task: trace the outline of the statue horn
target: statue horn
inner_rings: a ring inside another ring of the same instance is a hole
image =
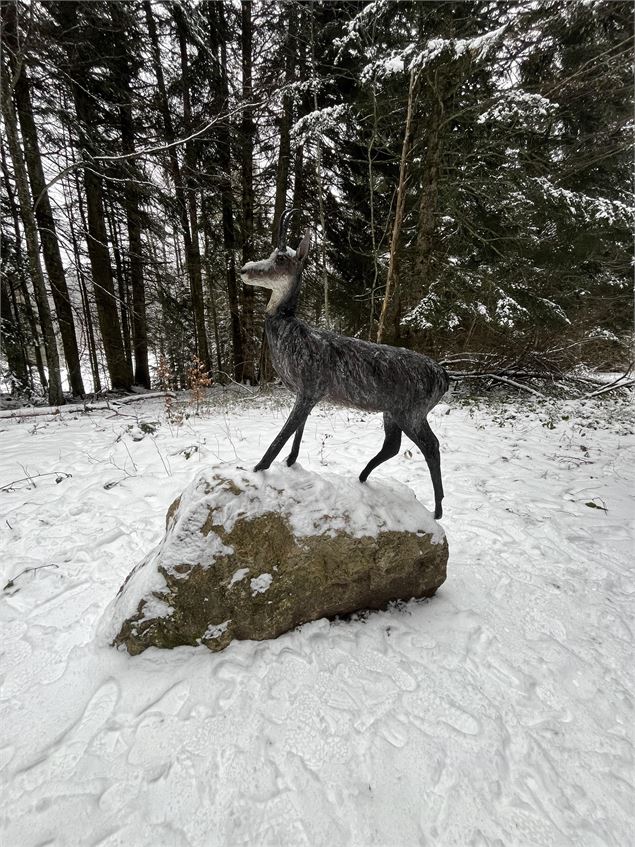
[[[278,251],[282,252],[286,252],[286,247],[287,229],[291,215],[296,212],[301,212],[301,209],[291,208],[283,211],[280,219],[278,245]]]

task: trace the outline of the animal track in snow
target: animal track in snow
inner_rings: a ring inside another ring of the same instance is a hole
[[[94,694],[85,707],[82,714],[72,726],[62,732],[49,750],[37,760],[23,767],[18,771],[11,789],[12,793],[24,791],[30,792],[42,784],[60,780],[68,780],[75,772],[78,764],[84,755],[89,744],[104,725],[114,710],[119,694],[119,687],[114,680],[107,680]]]
[[[632,833],[632,651],[630,551],[631,471],[623,451],[628,442],[609,426],[585,438],[594,449],[594,481],[584,466],[566,468],[558,459],[571,422],[546,431],[533,411],[524,426],[500,427],[482,407],[473,421],[466,410],[454,405],[451,416],[436,418],[443,452],[450,557],[447,582],[432,600],[332,624],[320,620],[271,642],[234,644],[221,654],[190,648],[148,652],[133,658],[93,643],[94,624],[132,567],[162,536],[164,511],[192,477],[192,464],[179,459],[182,437],[162,427],[155,438],[128,444],[140,474],[107,491],[102,485],[112,479],[112,421],[100,414],[51,423],[34,438],[28,425],[12,424],[2,431],[5,480],[21,476],[17,462],[29,454],[29,466],[45,473],[59,462],[74,475],[62,485],[2,494],[11,527],[0,523],[0,545],[11,572],[52,560],[61,566],[24,576],[3,599],[0,746],[4,838],[9,847],[233,847],[432,846],[481,847],[626,847]],[[238,429],[244,434],[239,462],[253,466],[291,408],[282,394],[275,412],[252,396],[246,405],[190,421],[201,440],[215,446],[224,460],[238,461],[229,440]],[[305,461],[319,471],[319,438],[328,417],[334,442],[351,448],[337,452],[337,473],[356,474],[381,443],[381,421],[323,411],[319,424],[305,428]],[[429,481],[421,458],[409,462],[401,456],[386,468],[429,504]],[[150,420],[158,419],[162,402],[142,401]],[[586,500],[601,496],[610,511],[589,509]],[[619,407],[607,401],[595,407],[601,419]],[[167,476],[156,448],[170,457],[172,476]],[[104,462],[89,463],[77,445]]]

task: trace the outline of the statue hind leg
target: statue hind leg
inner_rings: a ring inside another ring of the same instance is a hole
[[[435,499],[435,510],[434,515],[435,519],[441,518],[443,513],[442,502],[444,496],[441,473],[439,443],[425,416],[423,419],[414,424],[410,422],[402,427],[403,431],[415,444],[423,454],[429,470],[433,486]]]
[[[400,450],[402,430],[389,413],[384,412],[384,425],[385,435],[384,442],[381,449],[377,455],[371,459],[359,476],[360,482],[365,482],[371,472],[379,465],[398,454]]]

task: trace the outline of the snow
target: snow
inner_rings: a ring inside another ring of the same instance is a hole
[[[591,197],[582,193],[571,191],[555,185],[546,177],[538,177],[531,180],[542,191],[545,197],[557,202],[565,203],[572,217],[582,218],[586,223],[595,222],[604,222],[610,226],[617,224],[632,226],[635,215],[635,207],[618,200],[596,197]]]
[[[373,60],[363,67],[360,76],[362,82],[367,83],[375,78],[380,80],[403,73],[406,68],[408,71],[419,70],[429,65],[444,53],[451,59],[456,59],[467,53],[475,60],[484,59],[491,47],[497,44],[508,27],[504,25],[496,29],[477,37],[466,39],[453,39],[439,38],[429,39],[422,50],[417,50],[417,45],[412,43],[402,50]],[[338,61],[345,47],[351,49],[356,33],[354,27],[346,38],[334,42],[340,51],[338,55]],[[357,23],[368,14],[368,6],[362,14],[355,19]]]
[[[122,410],[59,414],[52,420],[0,421],[0,485],[31,477],[0,492],[0,562],[5,589],[0,610],[3,679],[0,700],[3,844],[14,845],[172,846],[291,845],[627,845],[633,830],[632,516],[635,438],[631,407],[614,394],[601,401],[464,403],[451,398],[430,415],[441,444],[446,499],[443,524],[449,540],[448,580],[434,598],[344,622],[317,621],[269,643],[235,642],[218,655],[201,648],[151,649],[136,658],[101,645],[95,629],[126,576],[162,540],[166,508],[202,470],[220,462],[251,469],[278,431],[292,404],[286,392],[235,400],[218,391],[209,413],[178,427],[164,423],[162,403],[151,399]],[[383,441],[380,417],[321,407],[308,420],[299,461],[308,470],[354,478]],[[425,462],[405,438],[400,454],[370,477],[412,488],[424,505],[431,506],[431,486]],[[137,417],[162,424],[138,442]],[[293,479],[294,470],[279,462],[270,473]],[[212,638],[227,622],[214,623]]]
[[[350,112],[350,108],[345,104],[341,104],[333,106],[328,106],[311,112],[300,118],[293,126],[291,132],[297,143],[303,143],[313,136],[323,133],[329,129],[339,125],[346,119]]]
[[[203,636],[203,640],[210,639],[216,639],[221,637],[227,629],[231,621],[231,618],[221,623],[214,625],[210,625]]]
[[[250,587],[253,595],[264,593],[268,590],[273,580],[272,574],[268,573],[264,573],[250,581]]]
[[[422,531],[432,536],[433,543],[439,543],[443,536],[443,529],[421,505],[410,488],[398,482],[382,480],[381,488],[384,499],[377,503],[377,488],[372,478],[365,486],[360,486],[356,475],[343,475],[325,472],[322,468],[318,477],[298,463],[289,469],[284,463],[277,463],[264,472],[255,473],[247,466],[230,462],[209,464],[187,487],[180,498],[187,518],[178,524],[174,555],[176,564],[184,563],[182,548],[184,542],[193,549],[186,563],[200,564],[199,541],[190,541],[191,534],[199,535],[212,507],[215,521],[229,534],[239,519],[255,517],[271,511],[272,505],[281,500],[279,493],[285,491],[285,501],[301,504],[301,509],[294,508],[287,514],[295,537],[314,535],[327,531],[333,535],[341,528],[354,537],[373,536],[384,530],[415,532]],[[215,552],[232,552],[222,544],[215,551],[209,546],[213,532],[203,539],[206,554],[213,556]],[[162,556],[165,565],[166,549],[164,545]]]
[[[496,122],[513,123],[517,127],[522,124],[523,129],[531,128],[538,129],[537,125],[541,118],[549,118],[556,110],[556,104],[539,94],[526,92],[521,89],[513,89],[503,93],[497,101],[477,118],[477,123]]]
[[[513,299],[499,290],[499,299],[497,300],[495,314],[500,325],[509,327],[513,327],[519,317],[528,317],[528,311]]]
[[[594,327],[588,334],[588,338],[595,338],[607,340],[615,342],[619,342],[618,336],[614,333],[607,329],[602,327]]]
[[[385,71],[386,75],[392,75],[397,74],[403,72],[404,68],[404,62],[402,57],[398,56],[392,56],[385,60],[384,63]]]
[[[250,568],[241,568],[234,572],[230,581],[229,586],[230,587],[237,583],[241,581],[246,577],[249,572]]]

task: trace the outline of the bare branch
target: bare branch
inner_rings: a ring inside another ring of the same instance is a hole
[[[34,209],[36,208],[44,195],[48,190],[67,174],[79,168],[88,168],[95,161],[119,161],[136,159],[143,156],[156,154],[184,144],[202,135],[215,125],[231,118],[246,109],[257,107],[259,103],[246,103],[222,115],[218,115],[201,128],[188,136],[168,143],[142,149],[128,154],[91,156],[89,160],[80,160],[71,164],[59,172],[44,188],[35,200]]]

